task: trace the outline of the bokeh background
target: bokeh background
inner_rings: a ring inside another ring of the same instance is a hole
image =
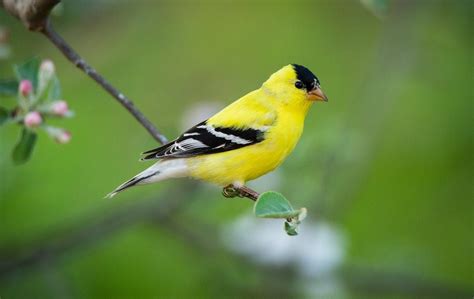
[[[169,181],[130,190],[111,200],[102,199],[111,189],[148,165],[137,162],[140,152],[158,146],[146,131],[101,88],[70,64],[43,36],[26,31],[18,21],[0,11],[0,24],[9,31],[8,54],[0,60],[0,78],[12,77],[11,66],[34,56],[54,60],[64,95],[77,116],[61,122],[74,136],[68,145],[58,145],[42,134],[29,163],[15,167],[10,158],[20,130],[17,126],[0,126],[0,298],[20,298],[472,298],[474,286],[473,197],[472,181],[473,1],[355,1],[88,1],[64,1],[61,11],[52,18],[56,28],[82,56],[131,99],[170,138],[256,87],[281,66],[294,62],[305,65],[317,74],[330,101],[311,108],[301,142],[280,169],[252,183],[257,191],[274,190],[284,193],[296,207],[308,207],[309,213],[297,237],[286,236],[282,221],[255,219],[249,200],[222,198],[220,188],[192,181]]]

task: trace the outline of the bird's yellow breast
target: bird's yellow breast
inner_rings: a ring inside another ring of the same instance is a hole
[[[199,156],[186,159],[190,170],[190,176],[202,180],[211,182],[223,186],[235,183],[244,183],[259,177],[273,170],[280,165],[283,161],[294,148],[301,135],[303,130],[305,114],[282,109],[277,112],[276,118],[274,123],[265,134],[265,138],[262,142],[235,150],[219,153]]]

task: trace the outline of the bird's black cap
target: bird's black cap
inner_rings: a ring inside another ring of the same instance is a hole
[[[308,90],[309,91],[315,88],[315,87],[319,87],[320,83],[319,79],[307,68],[301,65],[296,64],[292,64],[292,66],[296,73],[297,77],[297,79],[301,81],[304,85],[307,91]]]

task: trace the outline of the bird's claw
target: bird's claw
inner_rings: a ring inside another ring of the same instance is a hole
[[[258,200],[259,194],[259,193],[249,188],[244,186],[240,187],[237,187],[233,185],[229,185],[225,187],[224,187],[222,191],[223,196],[230,198],[236,197],[243,198],[248,198],[254,201]]]
[[[240,191],[240,190],[231,185],[224,187],[222,191],[223,196],[228,198],[239,197],[243,197],[243,196]]]

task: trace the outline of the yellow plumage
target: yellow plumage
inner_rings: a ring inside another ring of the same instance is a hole
[[[205,122],[191,129],[169,144],[145,153],[152,153],[145,158],[156,158],[161,159],[151,167],[117,188],[111,195],[133,185],[149,183],[169,178],[186,176],[224,186],[230,185],[241,186],[247,181],[260,177],[279,166],[294,148],[302,133],[306,115],[314,100],[327,100],[319,87],[319,80],[307,69],[298,65],[288,65],[276,72],[258,89],[244,96],[228,106]],[[256,133],[261,137],[254,139],[250,138],[245,133]],[[215,144],[213,149],[210,144]]]

